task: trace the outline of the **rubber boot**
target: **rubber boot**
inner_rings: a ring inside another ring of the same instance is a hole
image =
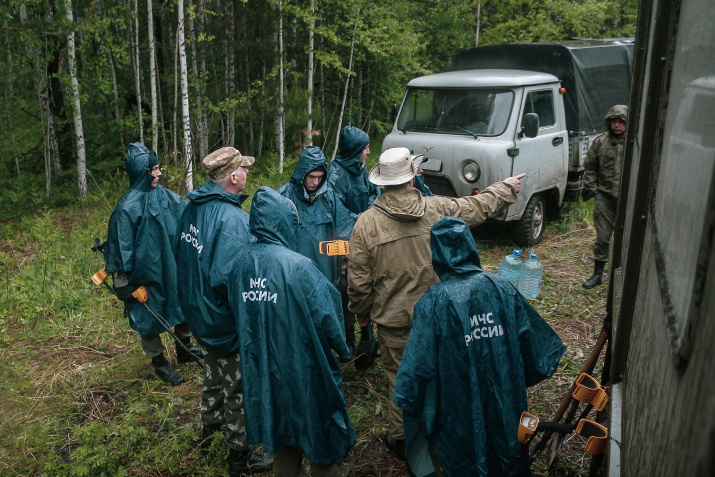
[[[407,460],[406,459],[405,452],[405,441],[402,439],[395,439],[389,432],[385,434],[384,438],[386,446],[390,451],[394,453],[397,458],[403,461]]]
[[[210,447],[212,442],[214,433],[220,431],[222,426],[218,424],[204,424],[202,430],[200,447],[203,454],[207,453]]]
[[[189,362],[194,361],[194,358],[180,345],[176,344],[176,352],[177,362],[181,364]],[[191,343],[191,339],[187,338],[186,340],[182,340],[183,344],[199,359],[203,359],[203,352],[201,348]]]
[[[247,450],[240,450],[230,449],[228,462],[229,464],[229,477],[239,477],[253,474],[254,473],[262,473],[270,471],[273,467],[273,458],[268,455],[262,455],[256,454]]]
[[[182,384],[186,381],[181,374],[177,373],[166,359],[163,354],[161,354],[152,358],[152,363],[155,373],[161,380],[174,386]]]
[[[587,289],[591,289],[603,283],[603,272],[606,262],[602,261],[595,261],[595,266],[593,275],[589,279],[584,282],[582,286]]]

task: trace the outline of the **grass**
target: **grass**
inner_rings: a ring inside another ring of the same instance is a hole
[[[102,288],[93,286],[88,278],[103,266],[102,257],[89,250],[95,237],[105,238],[109,211],[126,187],[126,181],[117,176],[105,184],[90,183],[90,197],[85,203],[55,206],[33,202],[33,207],[0,221],[0,459],[0,476],[94,476],[98,475],[165,476],[225,476],[227,449],[218,436],[205,457],[198,452],[201,373],[196,365],[177,365],[188,382],[174,389],[158,381],[140,347],[138,335],[130,330],[119,303]],[[553,378],[529,390],[531,412],[546,420],[552,416],[596,341],[604,314],[606,286],[586,291],[580,284],[591,272],[591,247],[595,234],[591,221],[591,204],[567,203],[560,220],[549,225],[544,241],[534,248],[545,268],[542,294],[531,302],[568,345],[568,353]],[[348,477],[375,476],[407,476],[406,465],[386,453],[381,438],[387,428],[387,402],[386,379],[379,366],[361,374],[348,364],[343,367],[346,399],[359,438],[343,465]],[[548,475],[586,476],[589,463],[580,438],[570,437]],[[486,270],[495,273],[500,261],[512,248],[508,238],[483,228],[477,234],[482,263]],[[276,187],[288,180],[289,172],[280,177],[274,169],[257,163],[250,173],[248,192],[252,194],[261,185]],[[535,476],[546,475],[543,456],[533,467]],[[174,361],[174,346],[164,339],[170,358]],[[291,171],[295,162],[287,162],[285,171]]]

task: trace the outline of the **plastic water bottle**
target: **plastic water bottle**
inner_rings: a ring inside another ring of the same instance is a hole
[[[518,289],[525,298],[534,298],[538,296],[540,292],[540,285],[543,273],[543,265],[538,261],[537,256],[534,252],[530,252],[530,258],[524,263],[520,280],[518,284]]]
[[[512,254],[505,256],[501,262],[497,275],[507,280],[515,286],[516,286],[522,269],[521,250],[513,249]]]

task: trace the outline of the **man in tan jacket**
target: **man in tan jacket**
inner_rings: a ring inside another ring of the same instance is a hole
[[[356,314],[361,327],[373,321],[377,324],[377,335],[381,350],[383,365],[389,381],[389,431],[385,437],[386,446],[404,460],[404,436],[401,410],[392,402],[397,371],[408,339],[415,305],[429,287],[439,281],[433,269],[430,247],[430,227],[445,215],[463,219],[470,227],[474,227],[495,216],[505,207],[515,202],[523,174],[492,185],[476,196],[456,198],[434,196],[425,198],[412,186],[423,156],[412,156],[407,148],[387,149],[380,157],[379,162],[370,172],[369,179],[373,184],[384,186],[383,193],[375,201],[372,207],[359,216],[352,233],[348,258],[348,280],[349,310]]]

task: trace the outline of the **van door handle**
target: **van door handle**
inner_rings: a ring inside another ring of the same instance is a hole
[[[560,137],[555,137],[552,141],[552,145],[555,146],[557,146],[563,143],[563,137],[559,136]]]

